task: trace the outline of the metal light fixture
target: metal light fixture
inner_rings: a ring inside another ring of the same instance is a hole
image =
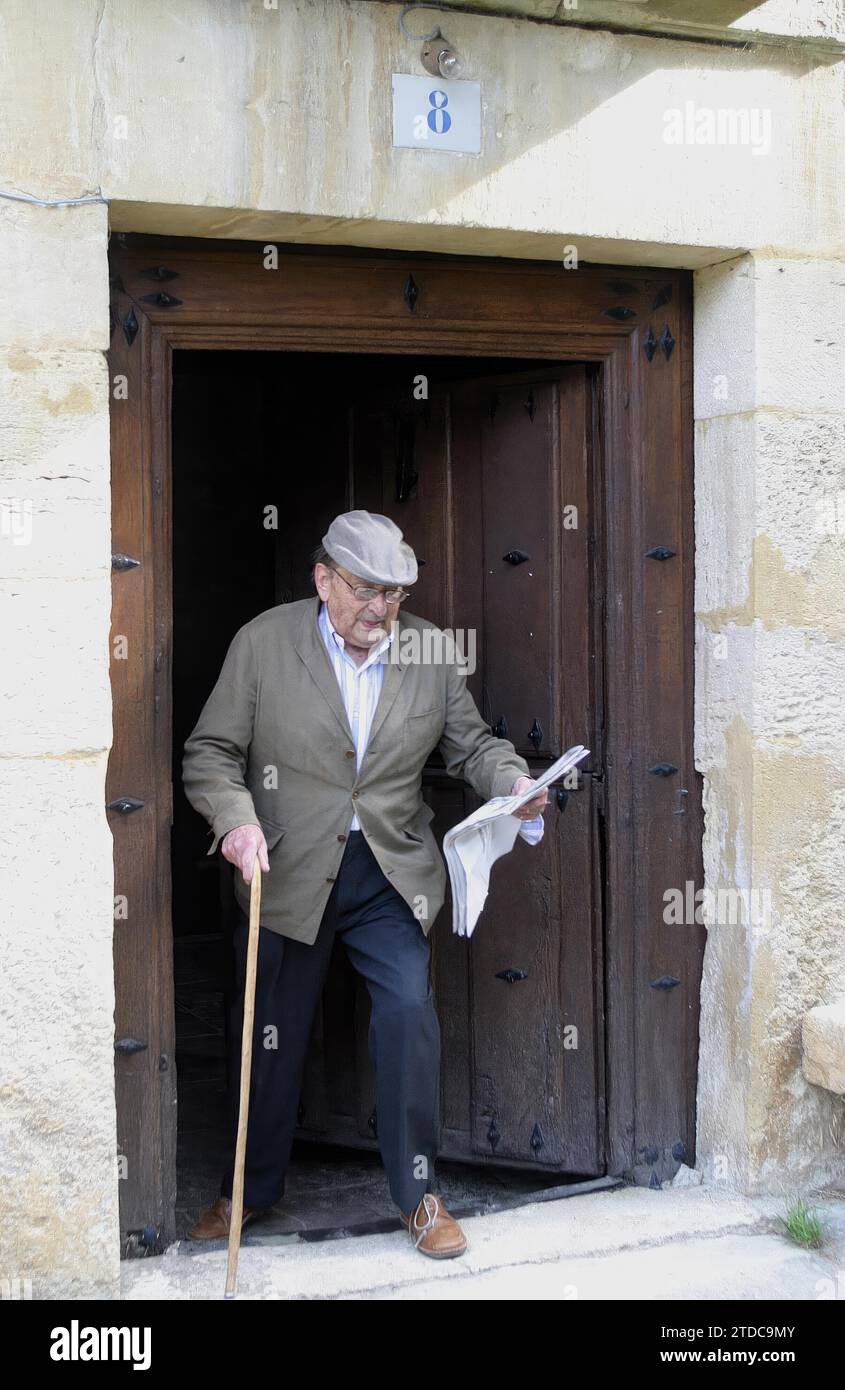
[[[423,41],[420,60],[424,69],[433,76],[445,79],[457,77],[463,66],[460,56],[438,27],[427,34],[411,34],[404,25],[405,15],[414,9],[423,8],[437,8],[423,3],[413,3],[405,6],[399,17],[400,29],[404,37]]]
[[[459,73],[462,66],[460,57],[438,28],[432,38],[426,40],[423,45],[420,56],[421,63],[425,70],[434,76],[439,76],[444,79],[455,78]]]

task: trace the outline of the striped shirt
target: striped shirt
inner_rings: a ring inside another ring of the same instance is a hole
[[[345,641],[331,621],[326,603],[321,601],[318,618],[318,625],[339,686],[356,749],[356,765],[359,772],[366,749],[372,722],[383,684],[385,663],[378,658],[394,640],[395,632],[386,633],[380,642],[376,643],[364,662],[358,666],[345,650]],[[531,844],[537,844],[544,834],[544,817],[540,815],[535,818],[521,822],[519,835]],[[357,818],[354,814],[350,830],[361,829]]]
[[[330,619],[326,603],[321,601],[318,621],[325,646],[337,679],[355,745],[358,772],[365,752],[372,722],[383,684],[385,663],[379,660],[379,654],[387,649],[394,639],[394,632],[385,633],[380,642],[376,643],[364,662],[358,666],[345,650],[345,640],[336,630]],[[360,829],[357,816],[353,815],[350,831]]]

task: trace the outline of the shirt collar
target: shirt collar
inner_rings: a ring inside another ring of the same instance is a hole
[[[332,639],[341,651],[345,651],[346,642],[342,635],[335,628],[331,620],[326,602],[322,600],[320,601],[319,620],[325,625],[325,629],[330,635]],[[393,642],[395,635],[395,629],[388,631],[366,659],[357,669],[361,670],[371,664],[375,658]]]

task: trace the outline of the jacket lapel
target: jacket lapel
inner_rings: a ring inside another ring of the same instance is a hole
[[[337,679],[318,626],[320,600],[318,595],[311,604],[306,605],[295,644],[296,649],[321,693],[334,714],[345,737],[353,746],[355,741],[351,731]],[[370,730],[370,740],[377,733],[397,696],[406,664],[386,660],[383,683]],[[393,647],[399,642],[402,626],[401,615],[395,625]]]
[[[403,628],[401,613],[397,616],[392,644],[387,648],[383,683],[372,721],[368,741],[372,741],[381,727],[397,697],[407,665],[397,660]],[[391,652],[394,659],[390,659]]]

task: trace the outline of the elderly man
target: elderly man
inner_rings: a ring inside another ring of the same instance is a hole
[[[445,898],[446,872],[421,794],[421,771],[430,752],[439,745],[449,774],[465,778],[484,799],[529,788],[534,780],[510,741],[492,736],[467,689],[456,648],[434,624],[399,608],[417,577],[417,560],[398,527],[387,517],[358,509],[334,518],[315,556],[313,575],[318,597],[271,608],[244,625],[230,643],[220,676],[184,748],[183,779],[188,800],[212,824],[213,844],[235,868],[238,920],[234,933],[236,987],[229,1028],[230,1158],[216,1203],[201,1216],[190,1237],[207,1240],[229,1234],[239,1087],[249,892],[256,857],[264,873],[244,1194],[244,1223],[282,1199],[311,1027],[337,935],[353,966],[365,978],[372,1003],[368,1046],[375,1068],[377,1133],[391,1195],[418,1251],[438,1259],[463,1254],[467,1240],[433,1185],[439,1118],[440,1031],[429,979],[429,932]],[[546,790],[520,810],[523,837],[534,843],[542,836]],[[439,651],[441,659],[405,658],[404,649]]]

